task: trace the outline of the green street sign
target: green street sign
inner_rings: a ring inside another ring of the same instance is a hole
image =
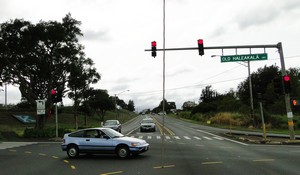
[[[267,54],[267,53],[262,53],[264,54],[253,54],[239,55],[235,55],[221,56],[221,62],[228,62],[245,61],[253,61],[262,60],[266,60],[268,59]]]

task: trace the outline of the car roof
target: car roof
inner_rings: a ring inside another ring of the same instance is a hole
[[[104,129],[108,129],[110,128],[100,127],[91,127],[93,128],[89,128],[79,129],[73,132],[82,131],[95,129],[100,130]]]
[[[143,121],[155,121],[151,118],[145,118],[143,119],[141,120]]]

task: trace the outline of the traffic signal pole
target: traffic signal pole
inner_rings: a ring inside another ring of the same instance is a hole
[[[285,96],[285,100],[287,115],[289,131],[290,135],[290,139],[294,140],[295,138],[294,127],[293,118],[293,114],[291,109],[290,98],[290,94],[285,92],[284,91]],[[282,76],[288,75],[287,74],[285,68],[284,56],[283,53],[282,44],[280,41],[277,45],[277,47],[280,57],[281,64],[281,68]]]
[[[226,49],[242,49],[249,48],[247,49],[258,48],[264,48],[262,49],[271,48],[277,48],[279,53],[281,65],[281,70],[282,76],[288,75],[287,74],[285,68],[284,56],[283,55],[282,43],[280,42],[276,44],[262,45],[249,45],[229,46],[217,46],[205,47],[203,48],[209,50],[216,49],[221,49],[223,54],[223,50]],[[290,94],[285,92],[285,101],[287,114],[290,139],[294,140],[295,138],[294,127],[293,118],[293,114],[291,109],[290,98]],[[198,47],[189,47],[185,48],[170,48],[156,49],[156,51],[171,51],[190,50],[198,50]],[[147,49],[144,51],[152,51],[151,49]]]

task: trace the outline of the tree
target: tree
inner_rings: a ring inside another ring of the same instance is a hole
[[[18,86],[22,96],[34,107],[36,104],[35,100],[40,99],[47,99],[46,104],[46,111],[49,111],[53,105],[51,98],[51,90],[59,87],[62,88],[62,92],[66,92],[65,87],[69,80],[68,78],[73,70],[71,67],[74,62],[80,62],[84,64],[85,61],[77,61],[80,59],[86,60],[83,53],[83,46],[78,43],[78,36],[82,36],[81,30],[79,28],[80,22],[72,18],[70,14],[67,14],[62,20],[62,22],[51,21],[47,22],[41,21],[36,24],[20,19],[11,20],[7,22],[0,24],[0,57],[2,62],[1,67],[3,69],[0,78],[2,82],[13,84]],[[45,116],[39,116],[36,128],[44,128]],[[85,71],[86,69],[84,65],[82,67]]]
[[[167,113],[171,113],[169,112],[173,109],[176,110],[176,106],[175,102],[168,102],[165,98],[164,102],[165,100],[164,105],[165,103],[165,112]],[[151,111],[157,113],[158,113],[162,111],[163,111],[163,101],[161,101],[158,107],[155,108]]]
[[[129,100],[128,105],[128,110],[132,112],[135,111],[135,108],[133,100]]]
[[[214,90],[212,90],[212,86],[210,85],[208,86],[207,86],[203,89],[201,94],[200,97],[200,101],[204,103],[210,102],[214,100],[214,98],[216,98],[219,94]]]
[[[68,86],[71,91],[68,93],[68,97],[74,101],[73,108],[74,114],[75,126],[76,130],[78,128],[77,115],[77,111],[80,104],[83,100],[88,100],[85,98],[85,92],[89,89],[89,85],[92,84],[99,82],[100,76],[96,71],[96,69],[92,67],[93,65],[93,60],[84,58],[84,55],[81,55],[77,61],[72,63],[71,64],[69,68],[70,69],[70,73],[68,77]]]
[[[94,109],[99,116],[100,117],[100,121],[104,121],[105,114],[107,110],[111,110],[115,109],[115,104],[112,97],[109,97],[109,96],[106,90],[105,90],[95,89],[97,90],[93,90],[92,94],[88,101],[92,109]]]

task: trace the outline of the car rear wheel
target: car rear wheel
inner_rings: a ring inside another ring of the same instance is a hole
[[[67,154],[69,158],[77,158],[79,155],[79,151],[77,146],[75,145],[70,145],[67,150]]]
[[[128,146],[124,145],[120,145],[122,146],[118,146],[116,152],[118,157],[122,158],[126,158],[129,157],[130,154]]]

